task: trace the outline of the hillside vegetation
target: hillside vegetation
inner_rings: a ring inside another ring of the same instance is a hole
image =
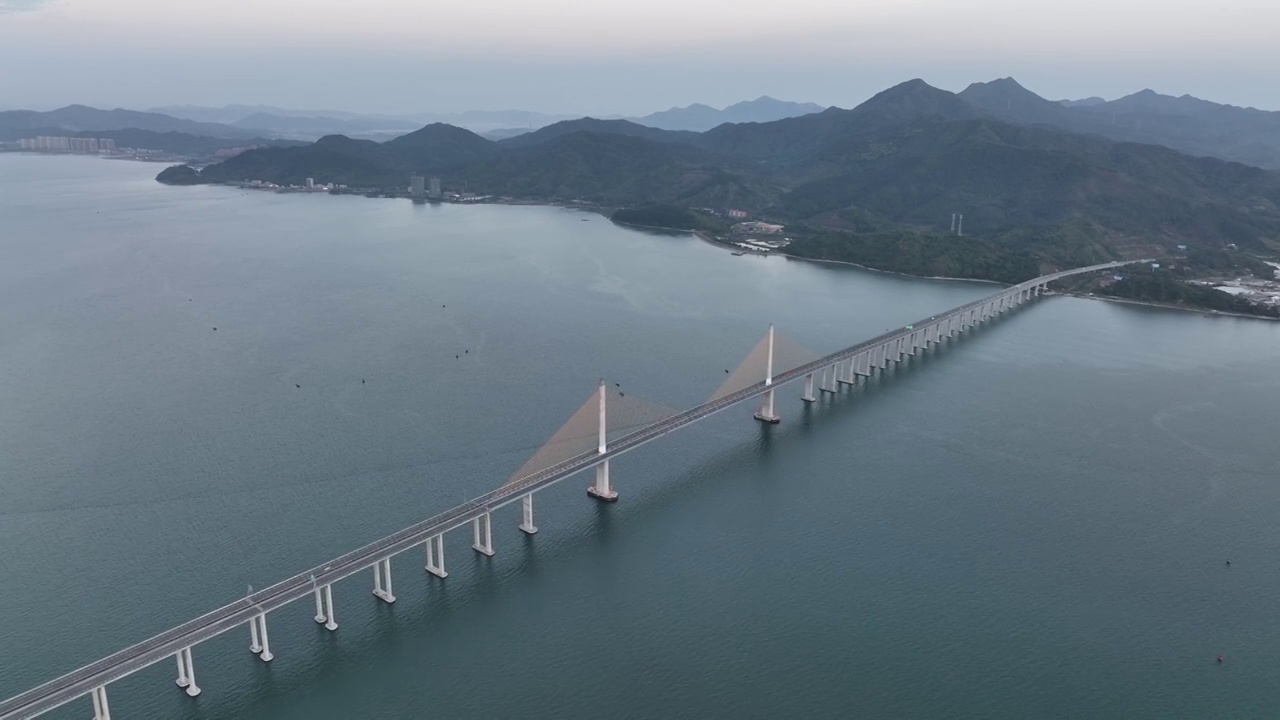
[[[1121,258],[1171,254],[1181,244],[1197,252],[1235,247],[1261,256],[1280,252],[1280,174],[1242,163],[1188,155],[1164,146],[1112,140],[1100,133],[1068,132],[1062,118],[1095,111],[1098,105],[1069,106],[1044,100],[1008,82],[974,86],[959,96],[915,80],[890,88],[850,111],[837,108],[765,123],[724,124],[703,133],[666,131],[625,121],[585,119],[562,122],[497,143],[453,126],[435,124],[382,144],[332,135],[306,147],[257,149],[201,171],[201,182],[253,180],[300,184],[307,177],[359,187],[403,190],[412,172],[441,176],[445,186],[482,194],[539,201],[570,201],[629,208],[738,208],[788,224],[795,253],[917,274],[1019,280],[1049,269]],[[949,235],[951,216],[964,214],[964,237]]]

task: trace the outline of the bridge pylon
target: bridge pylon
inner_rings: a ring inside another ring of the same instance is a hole
[[[774,337],[775,333],[773,324],[770,324],[767,339],[767,354],[765,380],[765,385],[771,388],[766,392],[765,398],[760,410],[755,413],[754,417],[759,421],[770,424],[777,424],[782,421],[775,411],[775,391],[772,387],[773,379],[774,345]]]
[[[589,495],[603,502],[616,502],[619,494],[610,487],[609,461],[605,460],[596,467],[596,477],[594,483],[586,489]],[[606,404],[607,392],[605,382],[601,380],[598,392],[598,409],[599,413],[598,434],[598,454],[603,455],[607,452],[607,409]]]

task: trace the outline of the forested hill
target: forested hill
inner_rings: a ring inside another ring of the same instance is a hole
[[[307,178],[362,187],[404,189],[412,172],[440,176],[446,187],[537,201],[572,200],[615,206],[735,207],[783,221],[813,238],[836,232],[838,237],[947,236],[952,213],[964,213],[966,235],[1000,253],[1028,252],[1031,261],[1096,261],[1188,245],[1221,248],[1232,244],[1261,254],[1280,251],[1280,174],[1241,164],[1186,155],[1159,145],[1118,142],[1093,134],[1072,133],[1043,122],[1040,114],[1069,109],[1055,103],[1006,103],[1004,112],[1026,121],[1020,124],[999,120],[978,105],[997,104],[993,94],[967,91],[971,100],[916,80],[888,89],[852,110],[835,109],[773,122],[721,126],[704,133],[662,131],[623,121],[571,120],[513,140],[493,142],[460,128],[437,124],[382,144],[332,135],[306,147],[257,149],[202,170],[198,182],[257,180],[299,184]],[[193,180],[185,172],[170,177]]]

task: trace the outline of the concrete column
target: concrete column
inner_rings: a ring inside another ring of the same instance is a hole
[[[766,377],[765,382],[766,386],[772,385],[772,379],[774,356],[774,325],[770,324],[768,332],[767,354]]]
[[[256,617],[256,624],[260,626],[262,643],[262,651],[259,657],[264,662],[270,662],[274,657],[270,650],[266,619],[266,614],[262,613]]]
[[[865,351],[857,355],[853,360],[853,367],[856,375],[861,375],[865,377],[870,377],[870,351]]]
[[[259,635],[257,618],[256,616],[250,619],[251,642],[250,649],[254,655],[261,653],[263,648]],[[180,673],[182,669],[180,664]]]
[[[604,462],[596,466],[596,476],[595,483],[587,489],[588,494],[597,499],[606,502],[616,502],[618,494],[612,490],[610,482],[609,461],[605,460]],[[602,379],[599,390],[598,454],[603,455],[607,452],[607,409],[606,405],[607,389]]]
[[[780,418],[775,411],[775,390],[771,388],[765,393],[765,399],[759,411],[756,412],[754,416],[759,421],[769,424],[776,424],[780,423]]]
[[[494,556],[494,551],[492,546],[491,523],[491,517],[488,512],[476,518],[473,522],[473,538],[474,536],[473,548],[478,552],[487,556]]]
[[[339,627],[336,622],[334,606],[332,596],[331,584],[324,586],[325,612],[326,621],[324,627],[328,630],[333,631]]]
[[[518,528],[527,534],[531,535],[537,533],[537,528],[534,524],[533,505],[533,494],[531,493],[522,498],[522,522]]]
[[[196,683],[196,680],[192,655],[191,648],[188,647],[181,652],[185,655],[186,669],[186,675],[189,681],[186,687],[186,694],[190,697],[196,697],[202,692]]]
[[[834,366],[827,367],[824,367],[819,388],[820,392],[829,393],[835,393],[834,384],[834,378],[831,382],[831,385],[828,384],[828,372],[834,370]]]
[[[849,366],[847,372],[844,369],[844,360],[838,365],[837,382],[841,385],[850,385],[854,384],[855,380],[853,369],[853,361],[851,358],[848,362]]]
[[[94,706],[95,720],[110,720],[110,713],[106,690],[106,685],[95,687],[92,693],[92,697]]]
[[[316,613],[314,617],[315,622],[322,624],[326,622],[327,618],[325,614],[323,600],[323,593],[321,588],[318,585],[314,587],[314,594]]]
[[[190,684],[190,679],[187,674],[185,655],[185,650],[180,650],[175,656],[178,667],[178,676],[174,684],[181,688],[187,688]]]
[[[801,399],[806,402],[815,402],[816,398],[814,395],[814,373],[810,373],[806,375],[804,393]]]
[[[754,416],[757,420],[770,424],[780,424],[780,418],[775,411],[775,392],[772,387],[772,379],[774,355],[774,326],[770,324],[768,333],[766,373],[765,384],[771,388],[766,392],[764,402],[761,408]]]
[[[425,569],[440,578],[446,578],[448,574],[445,570],[444,563],[444,554],[443,533],[427,539],[426,546],[426,562]]]
[[[390,604],[395,602],[395,598],[392,592],[390,558],[385,558],[377,562],[374,567],[374,573],[375,587],[372,594],[387,603]]]

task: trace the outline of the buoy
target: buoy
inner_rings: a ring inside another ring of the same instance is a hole
[[[1223,655],[1218,655],[1217,658],[1217,662],[1219,663],[1223,663],[1225,659]]]

